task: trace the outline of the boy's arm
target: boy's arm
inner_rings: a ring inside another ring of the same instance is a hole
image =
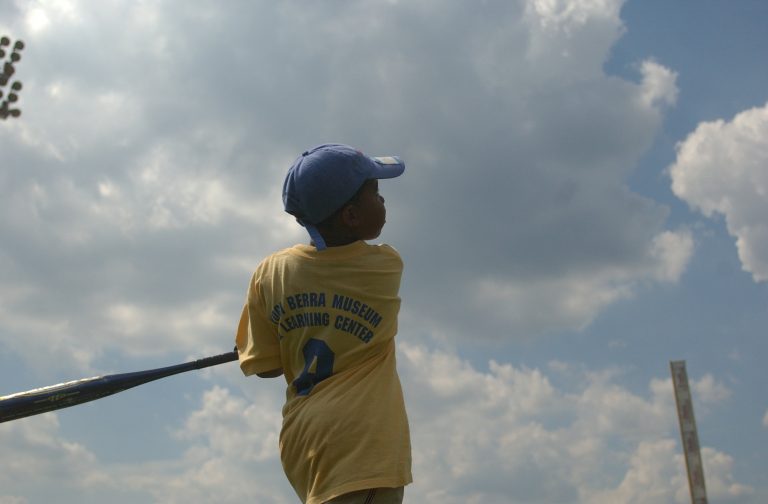
[[[264,302],[260,295],[258,285],[255,274],[251,281],[246,302],[243,309],[236,336],[236,341],[241,369],[246,376],[255,374],[260,377],[276,377],[283,374],[280,348],[275,327],[270,321],[264,307]]]

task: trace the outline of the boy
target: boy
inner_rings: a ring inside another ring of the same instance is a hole
[[[309,504],[332,503],[337,504],[402,503],[404,486],[412,481],[409,428],[400,384],[396,369],[394,339],[400,302],[398,294],[403,264],[396,250],[386,245],[370,245],[363,241],[378,237],[385,222],[384,199],[378,194],[378,179],[398,177],[406,169],[399,157],[371,158],[347,145],[325,144],[304,152],[291,166],[283,186],[284,207],[309,233],[312,245],[297,245],[270,255],[259,265],[252,278],[236,337],[242,373],[274,378],[283,374],[288,385],[280,441],[281,459],[285,473],[302,502]]]

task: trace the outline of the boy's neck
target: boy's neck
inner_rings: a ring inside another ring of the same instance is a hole
[[[344,225],[340,218],[338,218],[325,225],[318,226],[318,230],[324,241],[327,247],[338,247],[348,245],[359,240],[360,238],[353,230]],[[315,245],[314,240],[311,245]]]
[[[359,240],[351,237],[341,238],[328,237],[324,237],[325,243],[328,248],[335,247],[339,247],[351,244]],[[309,243],[313,246],[316,245],[313,240]]]

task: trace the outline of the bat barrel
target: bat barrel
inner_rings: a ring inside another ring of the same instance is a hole
[[[231,352],[171,366],[142,371],[93,377],[69,382],[10,395],[0,398],[0,423],[68,407],[102,398],[158,379],[193,370],[199,369],[237,360],[237,351]]]

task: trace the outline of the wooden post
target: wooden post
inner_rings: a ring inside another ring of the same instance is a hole
[[[671,361],[670,365],[680,428],[682,444],[684,452],[691,499],[692,504],[707,504],[704,474],[692,401],[686,370],[685,361]]]

